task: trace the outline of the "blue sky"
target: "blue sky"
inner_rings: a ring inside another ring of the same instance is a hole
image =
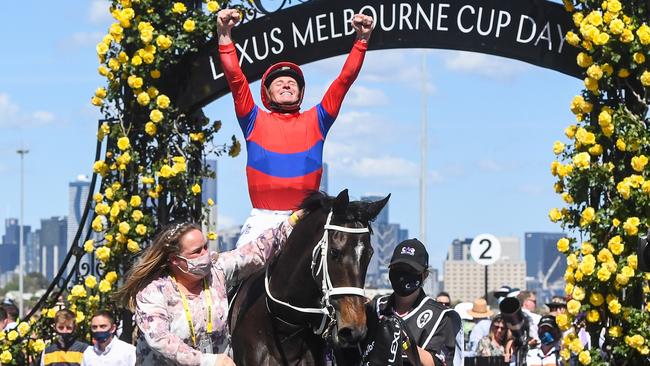
[[[547,212],[562,201],[553,192],[549,164],[553,160],[552,145],[555,140],[566,140],[562,130],[575,120],[568,108],[571,98],[581,90],[581,81],[553,71],[511,60],[486,55],[442,50],[393,50],[368,52],[362,73],[347,97],[340,115],[329,135],[325,150],[325,161],[330,164],[329,188],[332,195],[347,187],[354,198],[369,194],[392,194],[389,219],[408,228],[411,236],[418,236],[418,194],[421,93],[420,58],[426,57],[427,72],[428,156],[427,243],[435,266],[439,266],[452,239],[488,232],[498,236],[517,236],[523,241],[525,231],[559,231],[560,227],[548,221]],[[78,174],[90,174],[93,159],[98,111],[89,102],[94,90],[104,83],[96,71],[95,45],[111,24],[105,0],[80,2],[9,2],[0,14],[3,54],[0,60],[0,220],[19,216],[19,157],[16,151],[23,143],[30,151],[25,160],[25,223],[40,227],[40,218],[67,214],[68,185]],[[219,158],[219,221],[225,226],[243,222],[251,208],[245,186],[245,157],[244,153],[237,158]],[[307,84],[304,107],[310,107],[317,102],[342,65],[344,58],[338,57],[303,66]],[[232,134],[241,135],[235,120],[231,97],[227,96],[204,108],[207,116],[224,121],[221,140],[227,141]],[[251,90],[258,97],[259,83],[254,83]]]

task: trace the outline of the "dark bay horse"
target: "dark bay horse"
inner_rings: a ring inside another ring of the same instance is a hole
[[[239,366],[282,365],[325,365],[326,341],[335,349],[353,346],[366,335],[366,322],[364,285],[367,268],[373,251],[370,241],[370,223],[386,204],[390,196],[375,202],[350,201],[345,189],[335,199],[317,191],[306,198],[301,207],[308,212],[293,230],[280,254],[269,262],[268,266],[249,278],[236,296],[230,309],[232,341],[235,363]]]

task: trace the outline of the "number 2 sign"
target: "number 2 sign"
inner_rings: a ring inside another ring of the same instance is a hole
[[[470,253],[473,260],[478,263],[486,266],[494,263],[501,257],[501,244],[495,236],[490,234],[480,234],[473,239],[470,248]]]

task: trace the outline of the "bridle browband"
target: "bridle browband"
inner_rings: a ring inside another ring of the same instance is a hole
[[[312,255],[311,270],[313,279],[316,280],[318,275],[322,272],[321,290],[323,295],[320,303],[325,305],[320,308],[308,308],[295,306],[275,298],[271,293],[269,284],[270,280],[269,270],[269,266],[267,266],[265,277],[265,287],[267,298],[276,303],[302,313],[317,314],[322,316],[319,327],[312,330],[316,334],[325,336],[324,331],[328,328],[328,324],[335,321],[335,311],[330,301],[330,296],[343,295],[348,295],[365,296],[365,291],[363,287],[334,287],[330,279],[327,261],[327,255],[329,247],[329,230],[357,234],[370,233],[369,227],[357,228],[351,228],[330,224],[333,211],[330,210],[324,228],[324,232],[322,237],[312,250]]]

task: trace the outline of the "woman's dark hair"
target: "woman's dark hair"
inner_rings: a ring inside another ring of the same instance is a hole
[[[490,327],[490,335],[495,334],[494,329],[493,327],[498,323],[502,323],[505,331],[501,339],[497,339],[497,342],[502,345],[504,345],[508,337],[508,329],[506,328],[506,324],[505,320],[501,314],[497,314],[492,320]]]

